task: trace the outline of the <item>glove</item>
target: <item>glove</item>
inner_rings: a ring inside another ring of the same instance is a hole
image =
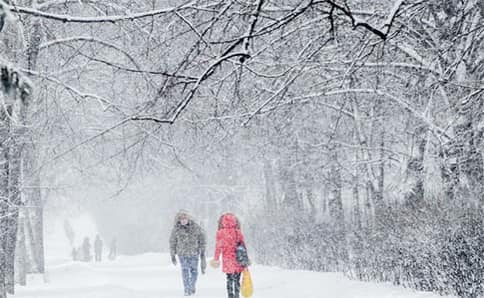
[[[176,266],[177,265],[177,261],[176,256],[172,255],[174,256],[171,256],[171,260],[174,266],[175,265]]]
[[[206,268],[207,266],[206,259],[207,258],[203,257],[201,259],[201,273],[204,274],[205,274]]]
[[[213,259],[210,261],[210,265],[211,267],[216,269],[217,268],[220,266],[220,262],[217,260]]]

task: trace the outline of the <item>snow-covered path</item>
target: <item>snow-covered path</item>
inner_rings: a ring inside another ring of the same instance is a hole
[[[121,257],[114,262],[104,262],[100,264],[71,262],[60,260],[50,262],[47,284],[31,278],[28,288],[18,287],[16,298],[32,298],[37,297],[62,298],[168,298],[183,297],[181,281],[179,268],[170,265],[168,256],[163,254],[146,254],[132,257]],[[254,265],[251,271],[254,284],[254,297],[269,298],[369,298],[422,298],[441,297],[433,294],[417,292],[385,284],[365,283],[347,279],[340,274],[299,271],[291,271]],[[218,271],[208,268],[206,275],[201,275],[199,280],[197,297],[211,298],[226,297],[224,287],[225,283],[224,275]]]

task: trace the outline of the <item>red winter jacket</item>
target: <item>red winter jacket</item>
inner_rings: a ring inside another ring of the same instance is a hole
[[[220,254],[222,254],[222,264],[223,262],[222,271],[225,273],[240,273],[245,269],[239,265],[236,259],[236,250],[237,242],[242,242],[245,246],[245,241],[240,229],[238,227],[237,220],[233,214],[224,214],[221,220],[221,226],[217,232],[216,239],[216,244],[214,260],[219,260]]]

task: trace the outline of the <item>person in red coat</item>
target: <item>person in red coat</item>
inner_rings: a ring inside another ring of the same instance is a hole
[[[240,282],[241,272],[245,269],[237,262],[236,255],[236,248],[239,243],[243,244],[245,247],[245,240],[240,228],[240,223],[234,214],[226,213],[220,217],[216,237],[216,244],[214,258],[212,261],[212,267],[218,267],[220,263],[219,262],[220,254],[222,257],[222,271],[227,275],[227,289],[229,298],[238,298],[240,291]]]

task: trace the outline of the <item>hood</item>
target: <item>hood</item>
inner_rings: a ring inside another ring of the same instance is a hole
[[[230,229],[238,229],[239,227],[238,221],[234,214],[226,214],[222,216],[221,221],[221,228]]]
[[[188,222],[190,225],[193,221],[192,217],[190,216],[188,212],[184,210],[181,210],[176,214],[175,219],[175,225],[179,225],[180,224],[180,220],[183,215],[187,216],[188,220]]]

